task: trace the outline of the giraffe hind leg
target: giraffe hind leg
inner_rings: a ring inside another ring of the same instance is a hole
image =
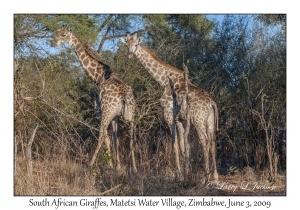
[[[130,150],[129,155],[131,156],[132,168],[133,173],[137,173],[136,161],[135,156],[134,137],[134,119],[135,103],[133,94],[132,90],[128,85],[126,89],[126,94],[124,94],[124,100],[122,100],[123,114],[124,119],[130,123],[130,131],[129,129],[130,135]]]
[[[96,149],[92,157],[90,164],[92,166],[94,163],[96,159],[98,153],[100,149],[103,142],[106,144],[108,157],[106,158],[109,158],[108,163],[110,167],[113,167],[112,162],[109,156],[110,156],[110,139],[107,133],[108,126],[115,116],[114,112],[115,113],[113,108],[109,109],[105,109],[105,107],[102,111],[103,115],[102,116],[100,127],[100,132]]]
[[[130,151],[129,153],[131,157],[132,167],[133,173],[137,173],[136,162],[135,155],[134,138],[134,124],[133,120],[134,114],[133,112],[134,108],[134,104],[129,104],[125,102],[124,105],[124,119],[130,123],[130,131],[129,129],[130,135]]]
[[[115,158],[116,156],[116,169],[119,171],[121,168],[120,163],[121,165],[119,155],[119,147],[118,130],[118,117],[115,117],[112,122],[113,133],[114,141],[113,139],[114,147],[114,153],[113,151]]]
[[[205,183],[207,183],[209,181],[210,177],[210,172],[209,155],[209,146],[208,137],[206,131],[206,127],[205,127],[203,122],[202,121],[195,124],[194,124],[196,128],[198,134],[199,140],[199,142],[202,148],[204,159],[204,165],[205,179]]]
[[[132,163],[132,167],[133,173],[137,173],[136,161],[135,156],[135,148],[133,144],[134,144],[133,139],[134,141],[134,125],[132,121],[130,124],[130,151]]]
[[[217,118],[216,110],[214,109],[217,109],[213,107],[214,110],[212,111],[211,112],[209,116],[207,121],[208,123],[208,127],[207,129],[210,146],[209,147],[209,151],[211,163],[211,175],[212,175],[211,179],[216,182],[218,181],[218,175],[216,163],[216,139],[215,130],[217,130],[217,126],[218,126],[216,122]]]

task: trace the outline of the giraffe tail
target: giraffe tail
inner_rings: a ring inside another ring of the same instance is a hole
[[[214,118],[215,130],[218,131],[219,130],[218,125],[218,110],[217,106],[215,102],[213,102],[212,105],[214,112]]]
[[[134,115],[135,106],[135,102],[133,96],[133,94],[131,89],[131,87],[129,91],[128,89],[128,91],[124,96],[124,112],[123,116],[125,120],[132,121],[133,121]]]

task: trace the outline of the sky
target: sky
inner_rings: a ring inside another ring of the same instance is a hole
[[[224,16],[224,14],[206,14],[206,16],[205,14],[206,18],[213,21],[214,20],[216,20],[220,22],[223,20]]]
[[[65,46],[68,46],[68,44],[62,45],[64,46],[53,47],[49,46],[49,45],[47,42],[47,40],[41,40],[39,44],[43,45],[44,50],[52,54],[56,54],[60,52],[64,47]],[[116,46],[117,41],[119,41],[116,39],[112,39],[114,40],[106,40],[103,46],[102,50],[109,50],[116,51],[118,48],[118,46]],[[208,14],[206,15],[205,15],[208,19],[213,21],[217,21],[221,22],[223,20],[224,16],[223,14]],[[133,26],[127,29],[127,30],[132,32],[140,29],[144,28],[142,22],[140,22],[136,21],[138,22],[131,25]]]

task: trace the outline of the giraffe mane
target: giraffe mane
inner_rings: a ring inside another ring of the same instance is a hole
[[[178,73],[183,77],[184,77],[184,73],[183,71],[176,68],[166,63],[161,60],[153,53],[148,49],[145,47],[141,45],[138,45],[144,50],[156,61],[167,68],[172,70],[177,73]],[[196,87],[190,80],[188,77],[187,80],[188,84]]]
[[[92,57],[94,59],[100,64],[102,65],[105,70],[105,77],[104,75],[105,79],[111,78],[110,77],[112,73],[112,71],[109,65],[105,64],[102,60],[102,58],[99,54],[99,53],[97,52],[93,49],[92,49],[89,42],[88,42],[84,44],[83,43],[84,49],[88,55]]]
[[[125,84],[113,73],[112,73],[109,79],[113,80],[114,81],[119,84]]]
[[[162,65],[168,68],[168,69],[172,69],[173,71],[182,75],[183,77],[184,73],[183,71],[176,68],[166,63],[161,60],[153,53],[145,47],[141,45],[138,45],[144,50],[156,61]]]
[[[89,42],[87,42],[83,45],[84,47],[84,48],[88,55],[95,59],[96,60],[102,63],[103,63],[102,61],[102,57],[100,56],[98,52],[97,52],[93,49],[91,47]]]

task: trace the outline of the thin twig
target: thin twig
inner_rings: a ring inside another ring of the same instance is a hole
[[[69,118],[74,119],[76,121],[81,123],[89,128],[93,130],[100,131],[99,129],[95,128],[80,120],[75,117],[64,112],[58,109],[53,106],[50,105],[46,100],[42,99],[43,103],[44,102],[53,109],[58,112],[68,117]]]
[[[122,184],[120,184],[114,187],[99,194],[100,196],[103,195],[104,195],[113,191],[122,186]]]

